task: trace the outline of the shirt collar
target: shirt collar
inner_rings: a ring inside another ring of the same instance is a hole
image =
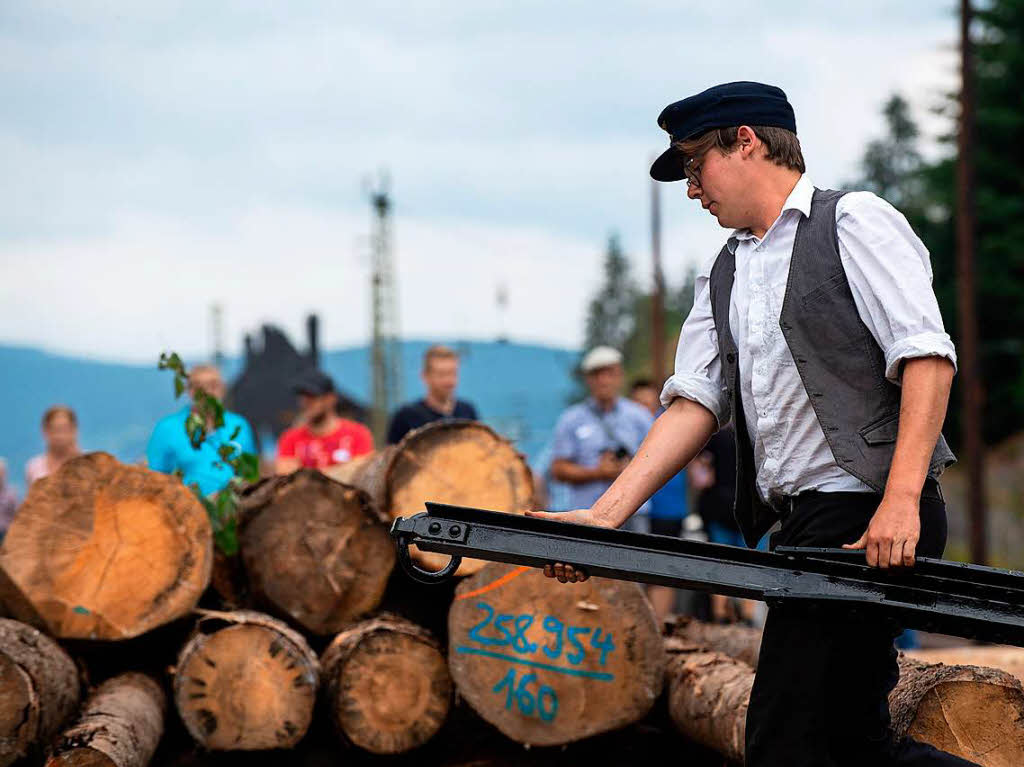
[[[620,404],[622,400],[622,397],[616,397],[614,404],[610,411],[606,411],[602,410],[593,397],[588,396],[586,401],[590,409],[598,415],[602,416],[606,413],[616,413],[620,408]]]
[[[814,188],[813,183],[806,174],[802,174],[784,203],[780,215],[788,210],[798,210],[804,217],[809,217]],[[728,243],[730,250],[734,252],[736,243],[755,238],[748,228],[734,230],[730,235]]]

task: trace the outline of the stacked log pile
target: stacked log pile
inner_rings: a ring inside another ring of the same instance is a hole
[[[897,738],[908,736],[987,767],[1006,767],[1024,763],[1024,688],[1015,676],[999,669],[966,665],[948,665],[926,663],[900,655],[900,681],[888,697],[893,731]],[[670,710],[673,721],[682,733],[741,763],[746,708],[755,669],[741,658],[756,660],[761,632],[740,626],[718,627],[683,618],[670,625],[665,645],[673,657],[669,664]]]
[[[428,500],[521,513],[532,507],[530,470],[508,442],[483,425],[455,422],[417,429],[401,443],[323,474],[308,470],[264,480],[245,491],[238,529],[239,555],[214,557],[211,528],[203,506],[176,478],[121,464],[104,453],[82,456],[33,486],[0,548],[0,615],[0,674],[0,767],[8,764],[133,766],[207,763],[205,754],[274,751],[271,763],[495,764],[521,763],[523,747],[532,747],[530,762],[629,760],[638,743],[660,744],[661,755],[699,765],[742,761],[743,727],[759,641],[757,631],[678,620],[663,634],[641,587],[595,577],[582,584],[560,584],[529,568],[466,560],[455,583],[435,588],[414,583],[399,569],[388,530],[392,518],[420,512]],[[890,705],[898,729],[986,765],[1024,764],[1024,695],[1017,679],[995,670],[907,661]],[[420,563],[436,570],[445,558],[418,552]]]

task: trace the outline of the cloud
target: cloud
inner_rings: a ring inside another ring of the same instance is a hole
[[[752,0],[715,8],[651,0],[627,4],[570,2],[380,3],[160,2],[9,2],[0,9],[0,81],[7,108],[0,117],[0,171],[15,182],[0,187],[0,271],[4,276],[0,336],[89,353],[146,356],[154,344],[172,341],[196,350],[205,345],[208,301],[224,301],[230,339],[265,317],[297,326],[307,308],[324,311],[328,337],[353,343],[366,337],[366,290],[348,276],[364,269],[351,253],[370,226],[362,179],[384,166],[394,181],[402,326],[409,333],[484,334],[497,281],[511,282],[510,333],[562,343],[579,342],[586,288],[596,282],[603,243],[610,230],[619,229],[641,276],[647,275],[648,161],[666,142],[653,120],[665,103],[722,80],[759,79],[783,84],[794,104],[813,180],[832,186],[855,176],[858,152],[882,128],[877,109],[893,89],[903,90],[921,117],[950,79],[955,22],[951,10],[920,1],[894,5],[875,0],[848,7],[792,0],[768,13]],[[674,187],[664,188],[665,266],[673,278],[720,246],[724,233]],[[345,299],[329,291],[332,269],[344,275]],[[47,279],[44,265],[58,262],[67,270]],[[169,285],[180,295],[174,300],[151,297]],[[422,296],[446,297],[428,312]]]

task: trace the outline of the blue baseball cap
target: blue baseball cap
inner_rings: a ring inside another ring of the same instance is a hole
[[[666,182],[677,181],[685,178],[683,166],[686,158],[671,143],[695,138],[712,129],[734,127],[742,125],[779,127],[797,133],[794,111],[784,92],[778,87],[750,81],[738,81],[714,86],[700,93],[669,105],[659,114],[658,125],[670,135],[670,148],[657,158],[651,167],[649,175],[656,180]]]

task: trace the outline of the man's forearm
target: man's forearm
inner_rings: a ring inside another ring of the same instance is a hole
[[[553,478],[561,482],[572,484],[579,484],[591,482],[601,478],[595,467],[587,467],[565,459],[557,459],[552,463],[550,471]]]
[[[631,461],[611,486],[594,504],[591,510],[617,528],[624,522],[670,478],[676,474],[697,455],[717,428],[715,416],[703,406],[684,398],[677,398],[665,412],[657,419]]]
[[[947,359],[940,357],[925,357],[907,360],[904,364],[898,435],[886,488],[886,495],[905,496],[918,499],[925,479],[933,452],[945,417],[953,374],[953,366]]]

